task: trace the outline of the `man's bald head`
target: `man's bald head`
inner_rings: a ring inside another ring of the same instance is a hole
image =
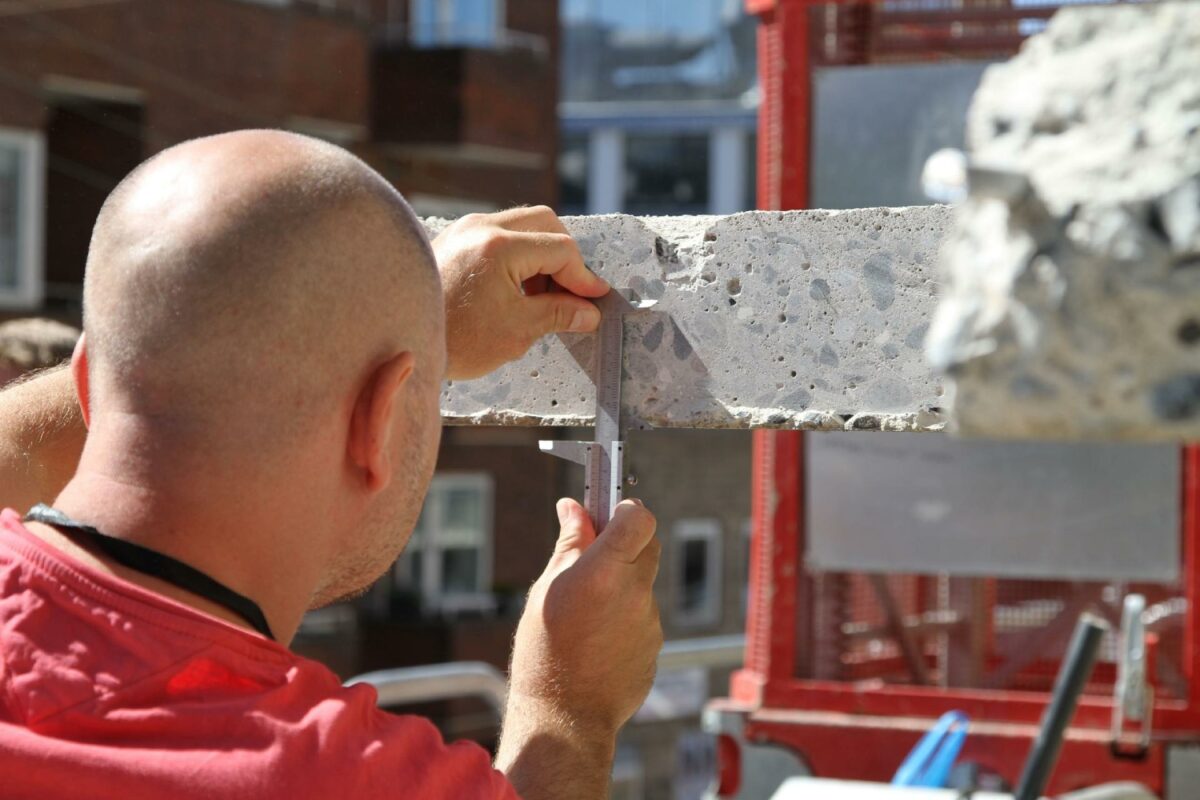
[[[169,149],[137,168],[108,198],[97,221],[89,253],[84,293],[84,323],[90,367],[92,415],[129,412],[195,431],[213,445],[269,446],[303,431],[311,415],[323,412],[380,360],[398,351],[435,354],[443,347],[440,287],[431,250],[420,225],[400,195],[367,165],[340,148],[294,134],[270,131],[245,131],[192,141]],[[415,379],[440,382],[438,357],[417,365]]]

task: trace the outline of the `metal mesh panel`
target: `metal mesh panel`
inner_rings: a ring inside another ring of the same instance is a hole
[[[818,4],[813,7],[813,55],[815,64],[824,65],[925,61],[952,58],[989,58],[1005,56],[1015,52],[1024,38],[1040,30],[1059,5],[1076,4],[1069,1],[1022,2],[1011,0],[849,0],[842,2]]]
[[[1157,641],[1152,659],[1154,681],[1162,698],[1186,698],[1187,690],[1182,661],[1182,621],[1186,606],[1178,588],[1165,585],[900,575],[877,576],[859,573],[812,573],[816,587],[814,677],[827,680],[884,682],[890,684],[948,686],[962,688],[1049,691],[1078,616],[1089,610],[1108,620],[1113,630],[1105,636],[1089,693],[1112,694],[1122,599],[1134,591],[1147,597],[1147,625]]]

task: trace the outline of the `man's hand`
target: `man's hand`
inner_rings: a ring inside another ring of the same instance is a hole
[[[0,391],[0,508],[11,507],[23,513],[39,502],[51,503],[73,475],[82,451],[86,433],[71,370],[64,366],[44,371]]]
[[[662,638],[659,615],[652,587],[658,569],[661,545],[655,536],[656,520],[638,501],[627,500],[619,504],[608,527],[598,538],[584,509],[575,500],[563,499],[557,505],[562,530],[548,566],[531,591],[515,639],[510,690],[516,698],[526,698],[551,707],[588,727],[613,735],[638,709],[649,691]]]
[[[586,268],[576,244],[552,210],[545,207],[521,207],[494,214],[465,216],[445,229],[432,243],[443,283],[447,321],[448,379],[461,380],[479,377],[524,354],[537,339],[552,332],[591,332],[597,328],[601,314],[588,298],[600,298],[609,290],[609,285]]]
[[[662,547],[655,536],[656,519],[637,501],[628,500],[619,504],[608,527],[597,537],[584,509],[575,501],[563,499],[557,505],[562,530],[547,569],[533,586],[514,641],[508,710],[497,761],[526,800],[544,797],[607,798],[607,783],[617,732],[645,700],[652,683],[663,634],[652,589]]]

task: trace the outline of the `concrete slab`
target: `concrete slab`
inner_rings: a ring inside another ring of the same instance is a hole
[[[925,363],[922,348],[933,310],[937,251],[951,220],[946,206],[841,211],[751,212],[724,217],[637,218],[623,215],[566,218],[566,225],[578,241],[588,265],[616,286],[626,286],[659,303],[652,309],[627,318],[623,398],[625,418],[638,427],[923,430],[940,428],[941,387]],[[565,335],[543,339],[527,356],[484,379],[445,385],[442,399],[443,417],[449,424],[590,425],[595,395],[589,374],[594,336]],[[427,219],[426,226],[435,235],[447,222]]]

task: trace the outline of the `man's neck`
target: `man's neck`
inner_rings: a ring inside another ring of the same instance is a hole
[[[235,480],[238,470],[222,471],[217,475],[177,458],[161,458],[164,453],[145,453],[133,460],[120,455],[140,451],[129,442],[116,442],[93,428],[76,474],[53,504],[61,512],[108,535],[124,539],[179,560],[259,604],[278,642],[288,644],[311,600],[326,554],[315,551],[310,538],[302,548],[289,541],[296,530],[304,530],[289,503],[267,501],[268,494],[251,479]],[[145,588],[246,628],[252,627],[242,617],[219,604],[150,575],[125,568],[100,553],[83,547],[49,528],[31,523],[30,530],[91,564]]]

